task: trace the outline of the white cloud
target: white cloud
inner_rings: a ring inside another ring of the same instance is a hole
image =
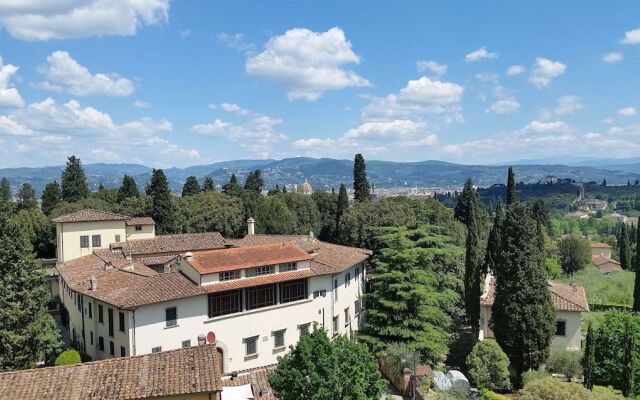
[[[621,41],[621,43],[628,44],[640,44],[640,28],[625,32],[625,36]]]
[[[150,103],[138,100],[137,100],[132,103],[132,104],[135,108],[146,109],[146,108],[150,108]]]
[[[498,58],[498,53],[494,52],[488,52],[485,47],[481,47],[481,48],[472,52],[467,54],[465,57],[465,61],[468,62],[474,62],[487,59],[493,59]]]
[[[0,56],[0,107],[23,107],[24,102],[16,88],[10,87],[12,79],[19,69],[19,67],[9,64],[3,65],[3,61]]]
[[[623,54],[620,52],[608,52],[610,53],[605,53],[602,58],[603,62],[608,63],[615,63],[619,62],[623,60]]]
[[[256,49],[254,44],[247,42],[245,35],[241,33],[236,33],[232,34],[226,33],[219,33],[216,37],[219,42],[236,51],[247,56],[254,54]]]
[[[179,35],[183,38],[186,38],[190,36],[191,34],[191,30],[187,29],[185,30],[180,30],[178,31]]]
[[[251,114],[251,111],[240,106],[237,104],[224,102],[220,104],[211,104],[210,103],[209,108],[214,109],[221,109],[227,112],[233,113],[238,115],[245,116]]]
[[[447,69],[447,64],[440,64],[434,61],[426,61],[420,60],[416,62],[416,67],[418,72],[428,72],[432,73],[436,77],[440,77],[446,73]]]
[[[636,109],[633,107],[624,107],[626,108],[622,108],[617,111],[618,115],[624,116],[626,117],[635,116],[637,113]]]
[[[503,114],[509,114],[518,111],[520,107],[520,103],[516,99],[512,98],[508,98],[506,99],[498,100],[484,111],[488,113]]]
[[[564,115],[573,114],[578,111],[584,108],[581,97],[572,95],[562,96],[563,97],[558,98],[556,107],[554,110],[554,115]]]
[[[615,121],[614,119],[610,117],[607,117],[601,120],[602,125],[603,124],[605,124],[609,125],[614,123]]]
[[[392,120],[390,121],[376,121],[366,122],[355,128],[350,129],[344,134],[343,138],[348,140],[359,139],[369,139],[392,138],[396,139],[401,138],[410,138],[425,130],[427,124],[408,120]]]
[[[45,76],[45,81],[38,84],[38,87],[58,92],[67,92],[76,96],[128,96],[133,93],[134,87],[131,81],[116,74],[105,74],[101,73],[93,74],[85,67],[81,65],[66,52],[62,51],[56,51],[47,57],[47,63],[39,69],[41,74]]]
[[[526,68],[520,65],[511,65],[506,71],[506,75],[509,76],[514,76],[519,75],[525,72]]]
[[[321,139],[323,138],[307,138],[303,139],[299,139],[291,143],[295,147],[305,149],[310,149],[325,148],[334,146],[337,142],[333,139],[329,138]]]
[[[565,133],[569,131],[570,127],[565,122],[559,121],[551,121],[547,122],[534,120],[524,127],[523,132],[540,134],[541,133]]]
[[[558,61],[553,61],[539,56],[532,68],[529,80],[532,84],[538,88],[548,87],[553,79],[564,73],[566,69],[566,65]]]
[[[349,87],[361,87],[370,86],[369,81],[352,71],[342,68],[346,64],[356,64],[360,63],[360,57],[353,52],[350,42],[346,40],[344,33],[340,28],[334,27],[325,32],[314,32],[307,29],[291,29],[282,35],[271,38],[266,44],[263,52],[247,59],[245,68],[248,74],[252,76],[278,82],[284,85],[287,89],[287,95],[290,100],[299,99],[314,101],[321,97],[326,90],[338,90]]]
[[[28,41],[74,38],[109,35],[122,35],[127,36],[134,35],[142,25],[153,25],[168,21],[169,0],[70,0],[46,1],[40,0],[10,1],[0,2],[0,23],[14,37]]]

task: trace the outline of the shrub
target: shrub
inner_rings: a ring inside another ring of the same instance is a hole
[[[482,400],[509,400],[509,398],[503,395],[499,394],[487,389],[482,389],[479,399]]]
[[[69,349],[62,352],[56,359],[54,363],[55,366],[72,365],[81,363],[81,357],[78,351],[73,349]]]
[[[537,380],[545,379],[550,378],[550,374],[546,371],[542,369],[538,370],[531,370],[526,372],[522,374],[522,385],[526,386],[527,384]]]
[[[574,351],[563,349],[553,349],[550,354],[546,362],[547,370],[550,372],[564,375],[569,380],[574,377],[578,376],[582,373],[581,360],[581,351],[578,350]]]
[[[497,342],[490,340],[484,340],[476,344],[466,360],[468,375],[472,383],[479,388],[496,388],[494,387],[506,388],[510,387],[509,374],[509,360],[507,356],[500,347]]]
[[[562,274],[562,269],[556,259],[552,258],[546,258],[544,261],[545,270],[547,278],[550,279],[555,279],[559,278]]]
[[[571,275],[585,267],[591,260],[591,249],[589,240],[587,238],[575,235],[569,235],[564,237],[559,241],[558,246],[559,261],[566,274]]]
[[[612,392],[601,392],[595,393],[590,391],[577,383],[563,382],[554,378],[537,379],[529,383],[521,390],[518,398],[521,400],[563,400],[567,399],[578,400],[608,400],[623,399],[623,397],[617,395]]]

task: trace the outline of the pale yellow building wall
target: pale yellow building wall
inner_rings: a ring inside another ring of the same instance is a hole
[[[101,246],[96,248],[108,248],[111,243],[116,242],[118,234],[121,242],[126,240],[125,221],[97,221],[95,222],[57,223],[56,226],[57,250],[57,257],[59,262],[66,262],[92,253],[95,248],[92,246],[92,235],[101,235]],[[85,248],[81,248],[80,243],[80,236],[89,236],[89,247]]]
[[[611,248],[597,248],[593,247],[591,248],[592,256],[597,256],[601,255],[605,257],[611,258]]]
[[[130,226],[126,226],[126,235],[126,240],[134,239],[146,239],[155,237],[155,225],[149,224],[147,225],[140,225],[141,229],[140,231],[136,231],[136,226],[132,225]],[[125,240],[124,236],[121,241]]]

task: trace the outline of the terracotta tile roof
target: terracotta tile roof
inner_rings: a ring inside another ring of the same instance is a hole
[[[237,377],[233,378],[229,376],[222,378],[222,385],[225,387],[231,387],[251,384],[254,395],[256,400],[277,400],[268,382],[268,377],[274,368],[265,368],[248,371],[244,373],[240,373]]]
[[[111,249],[120,249],[126,255],[154,255],[168,253],[178,254],[189,251],[195,251],[217,249],[226,247],[225,239],[217,232],[209,232],[205,233],[195,233],[168,235],[161,235],[154,238],[140,239],[132,239],[126,242],[115,243],[110,245]]]
[[[432,368],[428,365],[424,364],[419,364],[421,365],[417,365],[415,371],[415,375],[419,377],[431,375],[433,372]]]
[[[91,209],[85,209],[73,213],[57,217],[52,219],[52,222],[57,223],[81,222],[102,221],[125,221],[131,218],[128,216],[99,210]]]
[[[173,254],[166,254],[168,255],[146,256],[134,256],[135,261],[148,266],[154,266],[163,265],[167,263],[177,256]]]
[[[194,252],[192,260],[185,260],[201,274],[215,273],[224,271],[271,265],[310,260],[312,257],[306,252],[292,243],[275,243],[271,244],[266,244],[198,252]]]
[[[589,307],[585,291],[583,287],[570,284],[566,284],[549,281],[548,286],[552,301],[554,306],[557,311],[574,311],[578,312],[589,311]],[[481,298],[481,305],[489,307],[493,305],[495,297],[496,282],[494,277],[488,276],[488,282],[485,282],[485,292]]]
[[[225,281],[202,286],[202,289],[209,293],[221,292],[231,290],[270,284],[278,282],[283,282],[305,278],[317,275],[312,269],[303,269],[302,270],[292,271],[260,276],[258,277],[247,278]]]
[[[620,262],[617,261],[609,257],[608,257],[601,255],[596,255],[592,257],[592,263],[598,267],[602,265],[607,263],[611,263],[620,266]]]
[[[150,217],[132,217],[126,221],[126,225],[130,226],[139,225],[155,225],[155,221]]]
[[[592,242],[591,245],[592,248],[611,248],[611,246],[605,243],[599,242]]]
[[[0,399],[41,399],[56,400],[79,399],[84,400],[137,399],[194,394],[204,394],[217,392],[222,389],[222,382],[218,368],[216,345],[205,345],[132,357],[116,358],[67,366],[51,367],[0,373]]]
[[[371,250],[345,246],[324,242],[307,235],[248,235],[236,242],[236,246],[246,246],[258,244],[271,243],[292,242],[303,249],[315,255],[312,261],[312,268],[319,274],[331,274],[341,272],[351,267],[368,259],[372,254]]]

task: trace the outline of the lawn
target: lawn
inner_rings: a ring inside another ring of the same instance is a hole
[[[633,292],[635,276],[635,272],[625,271],[617,272],[607,275],[603,275],[594,265],[589,265],[572,276],[560,278],[558,281],[568,283],[574,283],[585,288],[589,304],[620,304],[632,306],[633,302]]]

